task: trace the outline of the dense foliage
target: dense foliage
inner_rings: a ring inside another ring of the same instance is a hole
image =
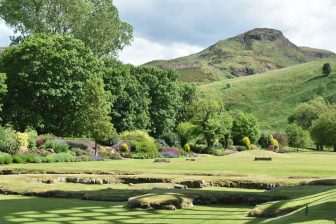
[[[90,48],[93,52],[99,56],[111,54],[115,54],[126,45],[129,45],[132,38],[132,27],[128,24],[120,20],[117,8],[114,6],[112,1],[108,0],[18,0],[2,0],[0,3],[0,17],[17,32],[25,36],[41,33],[52,34],[71,34],[77,39],[82,40],[86,46]]]
[[[77,136],[82,134],[80,122],[77,118],[81,112],[82,106],[85,100],[84,95],[84,88],[91,75],[99,72],[99,61],[90,50],[86,48],[82,42],[71,37],[59,35],[42,35],[26,38],[24,42],[19,45],[12,46],[6,50],[2,56],[2,69],[7,75],[7,80],[8,92],[5,97],[3,115],[4,122],[12,125],[17,130],[24,131],[27,127],[31,127],[42,133],[50,132],[59,135]]]
[[[243,138],[247,136],[252,143],[256,143],[256,142],[259,138],[259,133],[260,131],[258,122],[254,116],[250,114],[241,112],[233,112],[233,118],[232,131],[231,135],[233,140],[235,144],[240,144]]]

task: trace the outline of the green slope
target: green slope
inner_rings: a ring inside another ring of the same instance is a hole
[[[260,74],[206,84],[199,87],[200,94],[204,96],[209,96],[223,100],[229,109],[239,109],[251,113],[257,117],[261,123],[262,129],[267,130],[280,130],[285,128],[286,122],[288,117],[299,103],[305,102],[318,96],[322,96],[331,99],[336,99],[336,58],[318,60]],[[321,68],[325,62],[330,62],[333,71],[331,75],[327,77],[321,74]]]
[[[216,81],[234,77],[249,75],[286,67],[293,65],[318,59],[336,56],[335,54],[329,51],[304,47],[299,47],[292,43],[283,35],[281,31],[270,29],[255,29],[229,39],[220,41],[206,49],[196,54],[171,60],[156,60],[146,64],[162,68],[169,68],[176,69],[179,74],[182,81],[193,82],[203,82]]]

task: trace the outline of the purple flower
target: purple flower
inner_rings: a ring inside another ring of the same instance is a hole
[[[96,161],[101,160],[104,158],[100,155],[98,154],[96,154],[98,155],[92,154],[94,155],[90,155],[90,158],[93,160],[98,160]]]

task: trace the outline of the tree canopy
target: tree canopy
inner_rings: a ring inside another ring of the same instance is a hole
[[[244,137],[248,137],[252,143],[256,143],[259,137],[259,125],[257,119],[252,115],[247,113],[239,112],[233,112],[233,120],[232,131],[231,135],[233,140],[235,144],[241,144],[241,142]]]
[[[5,123],[13,125],[16,130],[23,131],[28,127],[34,128],[40,133],[45,133],[49,132],[57,135],[64,136],[81,135],[76,118],[84,101],[84,88],[87,81],[93,74],[99,74],[101,68],[99,60],[95,57],[91,50],[87,49],[81,41],[68,36],[40,34],[36,36],[25,39],[23,43],[8,48],[2,55],[2,72],[6,73],[8,77],[6,82],[8,87],[8,92],[5,97],[4,102],[3,118]]]
[[[101,56],[111,54],[115,54],[120,50],[131,43],[133,30],[131,25],[121,20],[120,20],[118,11],[111,0],[21,0],[0,0],[0,17],[12,28],[24,36],[33,35],[40,33],[53,34],[71,34],[77,39],[82,40],[96,55]]]

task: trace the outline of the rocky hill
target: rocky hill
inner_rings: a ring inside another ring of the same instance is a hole
[[[264,72],[314,60],[323,58],[336,57],[336,54],[330,51],[305,47],[300,47],[295,45],[286,38],[281,31],[272,29],[258,28],[228,39],[220,41],[206,49],[198,53],[191,55],[170,60],[158,60],[150,62],[146,64],[162,68],[170,68],[175,69],[179,72],[181,81],[194,82],[205,82],[223,80],[223,79],[249,75]]]

